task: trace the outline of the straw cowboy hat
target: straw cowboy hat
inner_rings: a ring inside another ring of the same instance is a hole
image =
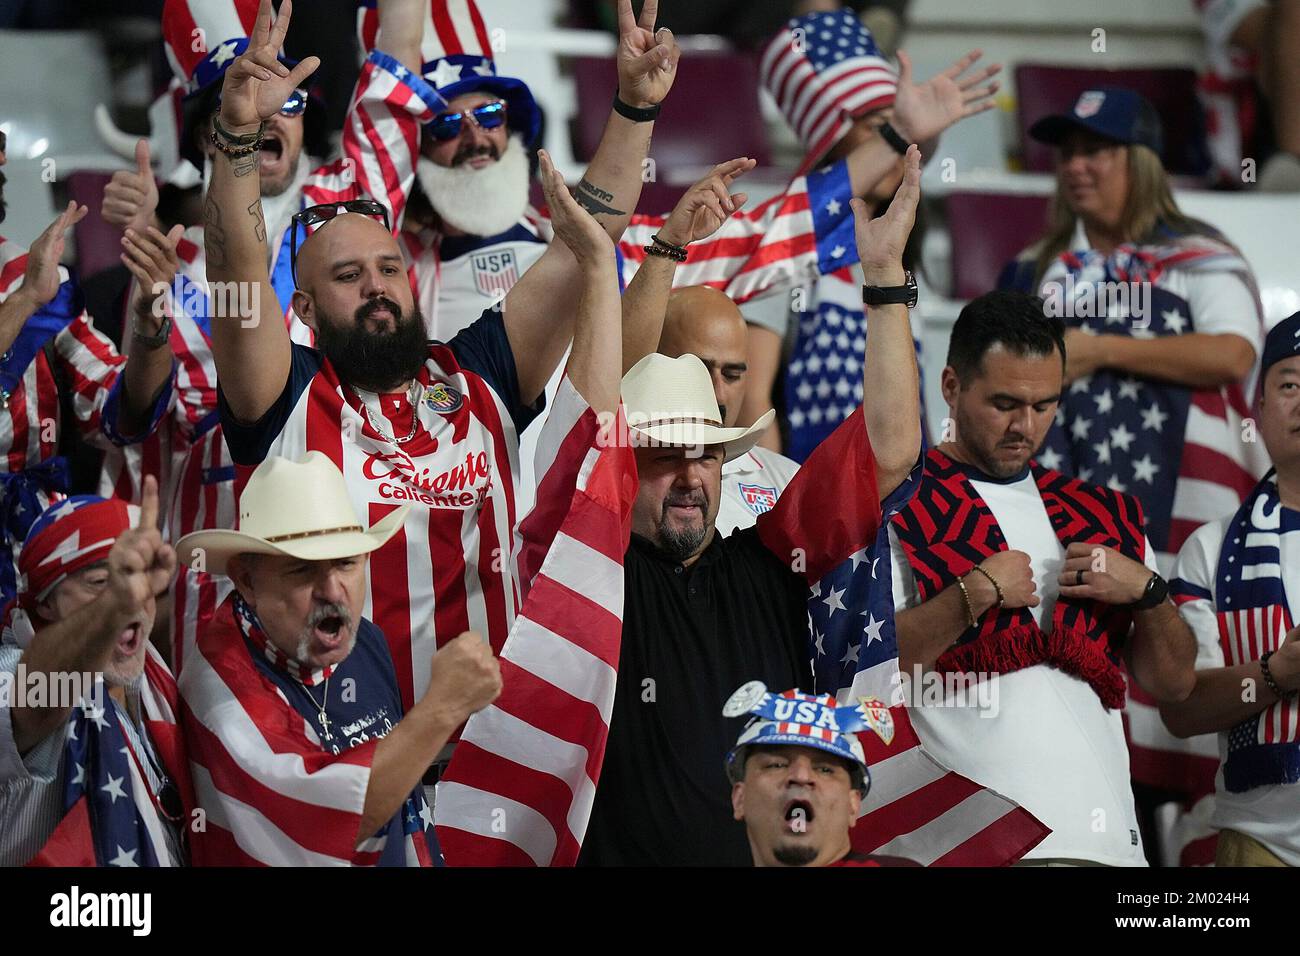
[[[740,457],[753,447],[776,415],[772,408],[748,428],[724,427],[708,369],[697,356],[688,353],[673,359],[658,353],[651,353],[639,361],[624,376],[621,389],[629,431],[647,445],[696,447],[721,444],[724,448],[724,462]]]
[[[313,450],[300,462],[277,456],[269,457],[255,470],[239,498],[239,530],[208,530],[186,534],[176,544],[180,561],[210,573],[225,574],[229,558],[242,553],[278,555],[313,561],[337,559],[366,554],[381,547],[401,528],[410,506],[402,505],[366,530],[357,519],[342,473],[325,454]]]

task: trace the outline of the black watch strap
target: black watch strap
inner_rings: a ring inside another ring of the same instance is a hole
[[[893,149],[901,155],[906,155],[910,144],[886,121],[878,128],[878,132]]]
[[[1147,610],[1158,606],[1164,602],[1168,596],[1169,591],[1168,584],[1159,574],[1153,573],[1146,586],[1141,598],[1129,605],[1130,610]]]
[[[647,122],[654,121],[659,115],[661,108],[661,104],[656,104],[647,108],[640,108],[634,107],[622,101],[616,92],[613,103],[613,108],[618,114],[635,122]]]

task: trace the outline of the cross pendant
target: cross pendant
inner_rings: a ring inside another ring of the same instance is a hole
[[[330,732],[330,721],[327,715],[321,711],[320,718],[322,729],[327,739],[332,739],[332,736]]]

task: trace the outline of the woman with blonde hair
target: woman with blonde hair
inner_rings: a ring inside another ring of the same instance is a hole
[[[1066,321],[1067,387],[1060,400],[1056,423],[1038,456],[1044,465],[1139,497],[1146,513],[1148,535],[1166,571],[1184,540],[1203,522],[1233,511],[1267,466],[1253,433],[1247,391],[1263,337],[1262,311],[1252,273],[1236,248],[1211,226],[1179,211],[1160,160],[1161,127],[1153,106],[1137,93],[1122,88],[1083,91],[1071,112],[1042,118],[1029,130],[1032,137],[1059,147],[1056,194],[1048,233],[1005,268],[998,284],[1042,295],[1045,312]]]

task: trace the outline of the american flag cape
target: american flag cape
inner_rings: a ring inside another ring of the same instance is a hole
[[[565,376],[540,439],[537,453],[538,504],[519,528],[520,581],[528,583],[526,597],[500,655],[504,690],[494,703],[468,720],[447,771],[438,784],[435,810],[438,838],[449,865],[512,865],[567,866],[575,864],[586,830],[602,764],[615,692],[622,624],[623,557],[629,542],[631,509],[637,486],[633,451],[617,438],[623,434],[621,408],[613,442],[603,439],[597,416]]]
[[[202,631],[180,677],[182,720],[187,742],[194,793],[204,813],[204,826],[192,833],[192,861],[197,866],[373,866],[379,862],[391,837],[402,840],[402,855],[409,866],[434,866],[421,824],[409,816],[402,821],[402,832],[357,841],[374,752],[380,740],[377,736],[337,754],[327,751],[306,719],[257,668],[233,614],[234,598],[225,601]]]
[[[874,733],[859,734],[873,781],[860,817],[850,833],[855,851],[901,856],[929,866],[1001,866],[1019,859],[1051,831],[1018,804],[939,764],[925,752],[911,724],[903,698],[895,629],[887,519],[908,503],[919,483],[922,460],[903,483],[878,504],[872,455],[861,408],[816,449],[780,497],[777,508],[759,518],[759,535],[774,555],[806,558],[806,566],[795,564],[811,587],[809,606],[817,692],[830,692],[845,705],[871,695],[889,704],[896,735],[888,745]],[[836,507],[827,509],[826,474],[852,474],[854,485],[835,494]]]
[[[28,866],[103,866],[130,867],[171,866],[166,839],[150,788],[138,761],[147,758],[133,753],[101,676],[91,696],[73,708],[65,729],[63,814],[58,826]],[[163,768],[177,786],[186,826],[194,803],[177,717],[178,690],[171,673],[152,645],[148,646],[141,692],[142,723]]]

